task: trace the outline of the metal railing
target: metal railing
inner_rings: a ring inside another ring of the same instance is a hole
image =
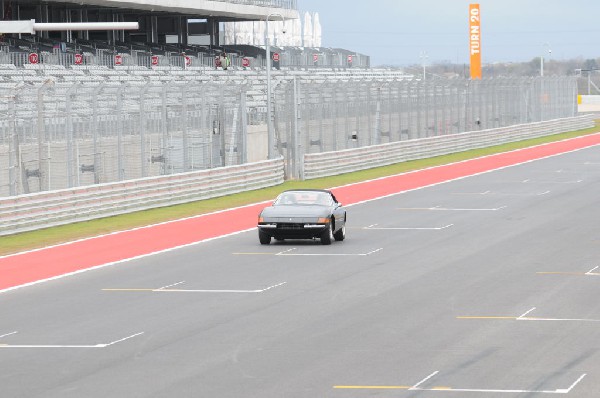
[[[297,9],[297,0],[213,0],[216,1],[245,5],[248,5],[266,7],[280,8],[289,9]]]
[[[277,159],[257,163],[186,173],[170,176],[152,177],[123,182],[98,185],[65,190],[59,190],[7,198],[0,198],[0,236],[4,235],[111,216],[120,214],[200,200],[237,193],[243,191],[263,188],[283,183],[283,159]]]

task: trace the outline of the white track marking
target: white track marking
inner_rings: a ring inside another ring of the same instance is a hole
[[[112,342],[108,343],[99,344],[91,345],[6,345],[0,344],[0,349],[15,348],[76,348],[105,348],[119,343],[133,338],[138,336],[144,334],[144,332],[140,332]]]
[[[526,182],[534,184],[577,184],[582,182],[585,180],[580,179],[579,180],[567,181],[535,181],[527,180],[523,181],[524,183]]]
[[[536,310],[536,307],[534,307],[529,310],[520,316],[516,318],[517,321],[521,320],[524,321],[571,321],[576,322],[574,321],[581,322],[600,322],[600,319],[572,319],[550,318],[527,317],[527,315]]]
[[[368,256],[383,250],[383,248],[379,248],[366,253],[290,253],[291,249],[285,252],[278,253],[275,255],[282,256]]]
[[[504,389],[473,389],[461,388],[443,387],[423,388],[417,387],[438,373],[438,371],[436,371],[412,387],[400,386],[334,386],[334,388],[339,388],[371,390],[384,389],[388,390],[393,389],[412,391],[445,392],[485,393],[500,393],[513,394],[517,393],[534,394],[568,394],[585,378],[587,374],[582,374],[570,387],[565,389],[545,390]]]
[[[0,338],[6,337],[12,335],[19,333],[16,331],[2,335],[0,335]]]
[[[275,254],[276,255],[285,255],[285,254],[298,249],[294,248],[292,248]]]
[[[594,276],[600,275],[600,274],[596,273],[594,273],[595,270],[599,268],[599,266],[597,266],[593,268],[592,269],[585,273],[585,275],[596,275]]]
[[[237,289],[172,289],[165,287],[157,289],[147,288],[112,288],[102,289],[103,291],[116,292],[147,292],[170,293],[262,293],[275,288],[286,284],[288,282],[283,282],[268,287],[263,289],[245,290]],[[178,285],[176,284],[172,285],[169,286]]]
[[[419,385],[420,385],[424,383],[439,373],[439,371],[435,371],[428,376],[423,379],[416,384],[412,386],[409,390],[414,390],[419,389]]]
[[[498,208],[444,208],[437,206],[433,207],[427,208],[397,208],[397,210],[414,210],[437,211],[498,211],[507,208],[507,206],[503,206]]]
[[[185,283],[185,281],[182,281],[172,284],[156,289],[156,291],[158,291],[170,288],[181,284]]]
[[[104,345],[104,347],[106,347],[122,342],[127,340],[138,336],[144,334],[144,332],[140,332],[135,334],[134,334],[124,338],[117,340],[114,341]]]
[[[504,196],[539,196],[548,194],[552,191],[548,190],[547,191],[536,193],[510,193],[497,192],[487,191],[483,193],[454,193],[454,195],[483,195]]]
[[[492,193],[491,189],[487,191],[483,192],[459,192],[451,193],[454,195],[487,195]]]
[[[584,376],[585,378],[587,374],[582,374],[568,389],[564,390],[557,390],[557,392],[560,391],[565,391],[565,393],[569,393],[577,384],[583,380]]]
[[[530,313],[536,309],[536,307],[534,307],[532,308],[517,318],[517,319],[521,319],[525,317],[526,317],[526,315]]]
[[[443,230],[451,227],[455,225],[453,224],[448,224],[448,225],[441,227],[377,227],[371,226],[362,228],[365,230]],[[376,225],[378,224],[373,224]]]

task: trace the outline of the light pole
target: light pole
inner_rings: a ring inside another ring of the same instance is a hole
[[[544,53],[542,50],[542,54],[540,58],[540,76],[543,77],[544,75]],[[552,51],[549,47],[551,46],[547,42],[543,44],[544,47],[548,47],[548,53],[550,57]]]
[[[420,54],[420,57],[422,61],[423,73],[423,79],[425,82],[426,78],[426,61],[428,58],[427,52],[426,51],[422,51]]]
[[[272,121],[271,87],[271,61],[269,35],[268,31],[269,23],[269,18],[276,16],[280,17],[285,24],[285,18],[280,14],[276,13],[272,13],[267,16],[265,22],[265,34],[266,58],[266,63],[267,97],[267,118],[268,140],[268,159],[274,159],[274,131]]]

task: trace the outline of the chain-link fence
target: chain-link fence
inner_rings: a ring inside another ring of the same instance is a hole
[[[288,178],[298,178],[299,163],[303,154],[348,149],[384,143],[472,131],[572,116],[576,115],[576,79],[567,77],[472,80],[390,81],[335,81],[315,82],[296,80],[279,84],[274,95],[275,140],[278,151],[287,158],[286,170]]]
[[[11,87],[0,87],[0,196],[25,194],[34,192],[177,173],[246,163],[246,123],[245,86],[192,82],[185,84],[166,83],[124,84],[53,84],[50,80],[43,85],[33,86],[24,83]]]

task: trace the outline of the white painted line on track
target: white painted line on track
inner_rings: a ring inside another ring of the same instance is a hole
[[[443,230],[451,227],[455,225],[453,224],[449,224],[445,226],[439,227],[377,227],[378,224],[374,224],[372,225],[367,227],[363,227],[362,229],[367,230]]]
[[[580,179],[579,180],[567,181],[535,181],[527,180],[523,181],[525,184],[525,182],[533,184],[577,184],[582,182],[585,180]]]
[[[593,323],[600,322],[600,319],[578,318],[550,318],[532,317],[526,316],[537,309],[534,307],[529,310],[518,317],[512,316],[457,316],[456,319],[471,320],[503,320],[526,321],[530,322],[537,321],[542,321],[549,322],[547,321],[562,322],[589,322]]]
[[[435,371],[428,376],[423,379],[416,384],[412,386],[409,390],[415,390],[420,388],[418,387],[427,381],[439,373],[439,371]]]
[[[453,193],[453,195],[477,195],[500,196],[539,196],[548,194],[552,191],[548,190],[547,191],[531,193],[517,193],[503,192],[499,192],[487,191],[483,193],[471,193],[467,192],[463,193],[457,192],[459,193]]]
[[[158,291],[170,288],[181,284],[185,283],[185,281],[181,281],[176,283],[175,283],[156,289],[156,291]]]
[[[15,332],[11,332],[3,335],[0,335],[0,338],[6,337],[12,335],[19,333],[17,331],[13,331]]]
[[[598,266],[597,266],[593,268],[586,272],[561,271],[551,271],[537,272],[537,274],[548,275],[568,275],[589,276],[600,276],[600,273],[596,272],[593,272],[600,268],[600,267]]]
[[[586,377],[587,374],[582,374],[568,389],[564,390],[557,390],[557,392],[560,391],[565,391],[563,392],[568,393],[578,384],[582,381],[584,377]]]
[[[405,386],[362,386],[358,385],[340,386],[332,386],[336,389],[350,389],[354,390],[358,389],[365,390],[393,390],[423,391],[434,392],[453,392],[476,393],[481,393],[528,394],[568,394],[585,378],[587,374],[583,374],[566,389],[544,390],[509,389],[486,389],[464,388],[440,387],[440,386],[429,388],[420,388],[419,386],[437,374],[438,370],[422,380],[418,383],[411,387]]]
[[[536,307],[534,307],[532,308],[517,318],[517,319],[521,319],[525,317],[527,317],[525,316],[536,309]]]
[[[105,348],[125,341],[144,334],[144,332],[140,332],[109,343],[96,344],[94,345],[10,345],[4,344],[0,345],[0,349],[15,348],[27,348],[31,349],[40,348],[62,348],[69,349],[76,348],[74,349],[85,348]]]
[[[274,255],[281,256],[368,256],[383,250],[383,248],[379,248],[366,253],[292,253],[292,250],[297,250],[296,248],[283,252],[278,253]]]
[[[411,208],[397,208],[397,210],[411,210],[434,211],[483,211],[481,212],[490,211],[498,211],[507,208],[507,206],[503,206],[498,208],[445,208],[437,206],[436,207],[424,208],[417,208],[419,207]]]
[[[102,289],[102,291],[115,292],[147,292],[170,293],[247,293],[262,293],[275,288],[285,285],[288,282],[283,282],[268,287],[263,289],[246,290],[238,289],[237,290],[231,289],[172,289],[165,287],[157,289],[147,288],[110,288]],[[169,286],[176,286],[184,282],[180,282]]]
[[[596,273],[593,272],[599,268],[599,266],[597,266],[593,268],[592,269],[585,273],[585,275],[593,275],[595,276],[600,275],[600,274]]]

